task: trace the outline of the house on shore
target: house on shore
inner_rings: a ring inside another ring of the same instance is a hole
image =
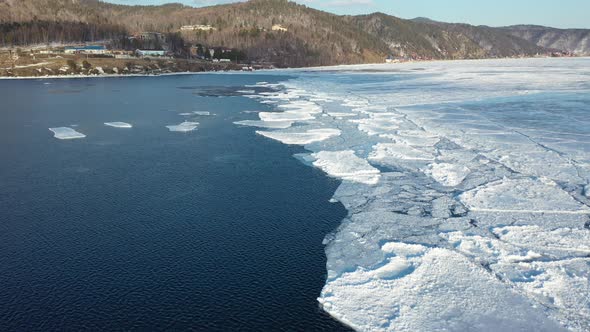
[[[87,45],[89,46],[73,47],[65,47],[64,52],[66,54],[90,54],[97,55],[95,54],[103,55],[107,53],[107,51],[104,45]]]
[[[185,25],[180,28],[181,31],[210,31],[215,30],[217,29],[210,25]]]
[[[164,50],[141,50],[139,49],[135,51],[136,56],[139,57],[145,58],[146,57],[165,57],[167,52]]]

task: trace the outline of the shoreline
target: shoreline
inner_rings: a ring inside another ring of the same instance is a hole
[[[495,58],[473,59],[445,59],[418,61],[410,61],[398,63],[372,63],[350,64],[345,64],[325,66],[295,67],[267,69],[263,69],[252,71],[245,71],[237,69],[224,70],[196,71],[188,71],[152,74],[112,74],[90,75],[57,75],[12,77],[8,76],[0,76],[0,80],[26,80],[67,79],[84,79],[107,78],[142,77],[176,76],[185,75],[218,74],[234,74],[239,73],[243,74],[250,73],[267,73],[285,71],[300,71],[308,70],[315,71],[330,70],[338,68],[353,68],[356,66],[385,66],[393,68],[406,65],[423,63],[456,62],[494,61],[507,61],[512,60],[516,61],[523,60],[548,60],[565,59],[570,60],[590,58],[590,56],[578,56],[574,57],[534,57],[512,58]]]
[[[508,57],[504,58],[492,58],[470,59],[444,59],[422,60],[410,61],[394,63],[387,63],[383,62],[375,63],[346,64],[326,66],[295,67],[289,68],[265,69],[259,71],[289,70],[312,70],[329,69],[371,65],[380,66],[388,66],[393,67],[403,65],[416,64],[425,63],[423,64],[432,63],[437,63],[442,62],[446,63],[451,62],[464,62],[487,61],[492,61],[496,60],[501,61],[515,60],[513,61],[524,60],[541,60],[562,59],[560,60],[569,59],[573,60],[576,59],[589,59],[590,55],[583,55],[585,56],[563,57],[526,57],[512,58]]]
[[[205,71],[201,72],[179,72],[156,74],[115,74],[93,75],[65,75],[43,76],[32,76],[14,77],[0,76],[0,80],[33,80],[72,79],[98,79],[102,78],[109,79],[117,78],[134,77],[153,77],[170,76],[193,75],[216,73],[223,73],[216,71]]]

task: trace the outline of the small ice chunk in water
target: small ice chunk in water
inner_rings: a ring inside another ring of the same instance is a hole
[[[284,112],[259,112],[259,118],[264,121],[303,121],[312,120],[315,118],[309,112],[301,111],[288,111]]]
[[[118,128],[132,128],[132,125],[128,123],[122,122],[105,122],[104,124],[107,126]]]
[[[64,140],[69,139],[77,139],[84,138],[87,136],[69,127],[57,127],[55,128],[49,128],[49,130],[53,132],[55,138]]]
[[[197,122],[193,122],[185,121],[177,125],[173,125],[165,126],[172,132],[188,132],[192,131],[196,129],[199,123]]]
[[[193,114],[203,116],[210,116],[211,114],[210,112],[206,111],[194,111]]]

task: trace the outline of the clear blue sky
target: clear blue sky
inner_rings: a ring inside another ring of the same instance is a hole
[[[424,17],[447,22],[460,22],[481,25],[500,26],[518,24],[534,24],[565,28],[590,28],[590,0],[298,0],[297,2],[316,8],[339,14],[360,14],[378,11],[404,18]],[[107,0],[111,2],[125,4],[161,4],[169,2],[178,2],[193,6],[203,6],[224,3],[236,2],[238,0]]]

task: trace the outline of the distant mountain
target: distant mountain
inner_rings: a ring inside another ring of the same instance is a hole
[[[151,31],[170,33],[178,31],[182,25],[206,24],[215,27],[212,31],[191,31],[182,33],[182,38],[191,43],[241,49],[252,60],[273,62],[281,66],[301,66],[380,62],[388,55],[405,56],[417,58],[450,59],[516,56],[528,56],[549,52],[548,47],[562,49],[586,49],[588,42],[587,34],[577,42],[559,42],[571,37],[569,33],[559,34],[553,30],[539,37],[528,30],[512,27],[503,29],[463,24],[449,24],[422,18],[406,20],[380,13],[357,16],[340,16],[317,10],[285,0],[258,0],[200,8],[195,8],[177,4],[157,6],[135,6],[117,5],[94,0],[0,0],[0,46],[21,45],[38,43],[91,41],[117,38],[122,35]],[[279,25],[287,31],[273,31],[273,25]],[[559,35],[553,39],[549,38],[551,33]]]
[[[504,31],[512,35],[529,41],[546,48],[566,51],[582,55],[590,55],[590,30],[586,29],[559,29],[540,26],[528,25],[519,25],[503,28]]]

